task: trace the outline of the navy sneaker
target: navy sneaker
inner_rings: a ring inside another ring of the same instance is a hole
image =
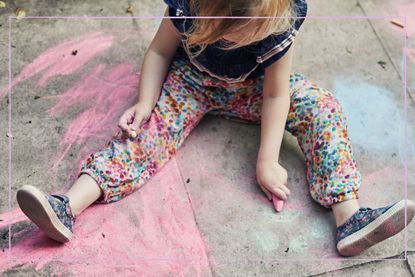
[[[374,209],[362,207],[340,226],[336,228],[336,240],[338,253],[344,256],[353,256],[358,254],[376,244],[398,233],[405,228],[405,200],[400,201],[395,203],[381,208]],[[415,205],[411,200],[406,200],[407,206],[407,220],[409,225],[415,214]]]
[[[76,218],[72,212],[69,203],[69,198],[65,195],[54,194],[48,195],[44,193],[35,187],[30,185],[25,185],[18,190],[16,195],[17,201],[23,213],[47,235],[54,240],[61,242],[67,242],[73,237],[73,228]]]

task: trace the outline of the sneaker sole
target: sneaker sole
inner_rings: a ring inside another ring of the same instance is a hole
[[[18,204],[25,215],[34,223],[44,232],[51,238],[57,241],[62,242],[68,242],[72,238],[73,234],[59,219],[54,211],[51,206],[44,193],[38,189],[33,186],[29,185],[25,185],[20,189],[18,190],[16,196]]]
[[[398,233],[405,228],[405,200],[401,200],[384,213],[369,224],[360,230],[343,239],[337,243],[337,249],[342,256],[353,256],[358,254],[376,244]],[[407,211],[408,225],[415,215],[415,204],[411,201],[407,199]]]

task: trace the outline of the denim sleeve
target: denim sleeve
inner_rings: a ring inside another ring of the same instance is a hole
[[[179,18],[185,16],[190,16],[189,9],[189,0],[163,0],[167,5],[169,9],[169,16],[172,17],[178,17],[177,19],[175,18],[171,18],[171,20],[173,24],[180,33],[183,33],[188,30],[191,26],[191,19]]]
[[[307,14],[308,5],[306,0],[295,0],[295,4],[296,18],[294,25],[294,28],[298,31],[303,23]]]
[[[288,51],[292,45],[294,43],[291,43],[287,46],[281,51],[271,57],[261,64],[261,67],[264,69],[277,61],[285,55]]]
[[[264,69],[272,64],[281,58],[289,49],[292,45],[299,30],[305,19],[307,12],[307,4],[306,0],[295,0],[295,4],[296,18],[292,28],[288,31],[282,34],[273,36],[273,38],[266,41],[264,41],[263,51],[270,51],[268,50],[283,44],[285,46],[282,49],[266,60],[262,64],[261,62],[261,67]]]

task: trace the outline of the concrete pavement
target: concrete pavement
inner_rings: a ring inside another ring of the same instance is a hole
[[[1,40],[0,94],[1,162],[4,168],[0,178],[0,271],[5,276],[50,275],[60,272],[65,275],[188,276],[341,276],[345,275],[380,276],[415,276],[415,223],[411,223],[406,230],[355,257],[345,258],[338,255],[335,246],[335,222],[331,211],[322,207],[311,199],[305,175],[304,158],[295,139],[286,132],[281,152],[281,162],[288,171],[292,196],[281,214],[277,214],[255,182],[255,162],[259,144],[260,126],[238,123],[208,114],[192,132],[176,155],[157,175],[138,191],[119,202],[106,205],[93,205],[81,214],[75,227],[76,238],[64,246],[52,242],[20,213],[15,198],[16,190],[24,184],[36,185],[48,192],[62,192],[69,188],[76,178],[81,161],[108,141],[117,130],[116,124],[123,111],[135,101],[138,76],[143,54],[157,27],[158,19],[131,19],[126,11],[128,1],[73,1],[63,4],[50,1],[13,1],[1,10]],[[361,206],[378,207],[415,195],[415,136],[414,132],[415,50],[414,30],[408,29],[407,59],[403,57],[404,35],[401,29],[380,16],[409,16],[415,12],[415,1],[378,1],[374,0],[340,1],[309,0],[309,15],[296,40],[294,71],[302,73],[319,85],[332,91],[341,100],[348,122],[355,158],[363,178],[359,202]],[[9,186],[8,93],[8,18],[17,6],[25,9],[28,16],[122,16],[126,18],[113,20],[80,18],[28,19],[12,20],[11,37],[13,90],[11,95],[12,113],[12,156],[11,209],[9,209]],[[165,7],[163,1],[131,1],[135,16],[162,15]],[[404,91],[405,61],[407,66],[407,92]],[[9,222],[11,226],[11,252],[9,248]],[[404,111],[405,100],[408,107],[406,115]]]

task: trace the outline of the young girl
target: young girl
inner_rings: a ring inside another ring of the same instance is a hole
[[[332,210],[336,221],[336,239],[338,252],[344,256],[356,255],[368,248],[396,234],[405,228],[405,200],[376,209],[360,207],[357,200],[361,181],[361,176],[356,166],[347,132],[346,119],[340,104],[330,91],[320,88],[300,74],[291,72],[294,47],[293,43],[306,14],[307,6],[305,0],[198,0],[165,0],[168,6],[166,13],[172,19],[164,18],[144,57],[139,86],[138,102],[124,112],[119,121],[121,136],[116,135],[100,151],[93,153],[83,163],[76,182],[65,194],[47,194],[30,185],[23,186],[17,193],[17,201],[23,212],[43,231],[53,239],[62,242],[70,241],[76,216],[93,203],[111,203],[122,199],[139,189],[150,178],[175,154],[191,131],[207,113],[245,122],[261,124],[261,138],[256,165],[256,175],[258,184],[270,201],[274,195],[285,201],[291,195],[287,183],[287,172],[279,163],[279,154],[284,128],[294,135],[306,157],[307,177],[312,198],[321,205]],[[408,223],[415,216],[415,204],[407,199]]]

